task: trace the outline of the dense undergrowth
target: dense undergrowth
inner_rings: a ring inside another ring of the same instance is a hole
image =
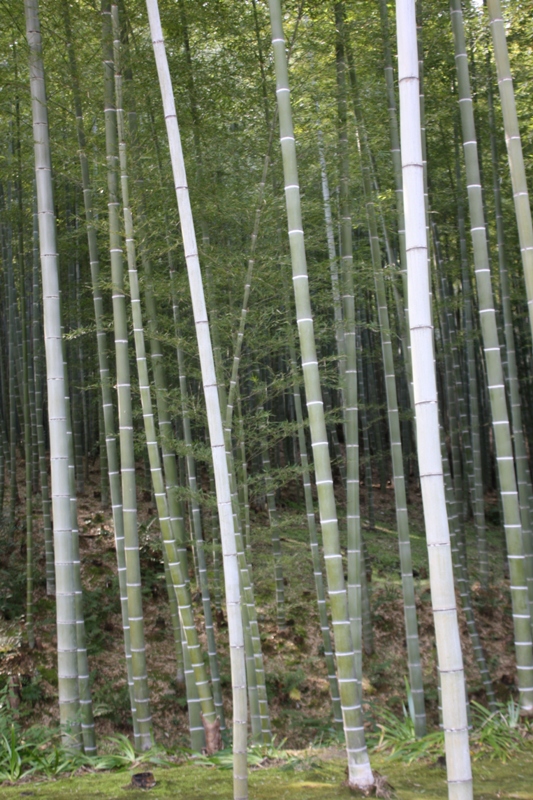
[[[29,651],[24,639],[23,519],[15,530],[12,543],[0,550],[0,578],[3,588],[0,598],[0,782],[9,785],[75,775],[142,768],[171,770],[205,766],[222,773],[232,763],[229,749],[209,758],[189,751],[185,689],[176,680],[171,627],[165,600],[165,584],[157,524],[149,497],[140,506],[140,535],[147,651],[156,746],[141,758],[130,745],[129,701],[125,677],[114,544],[110,523],[94,498],[98,473],[95,469],[93,483],[80,501],[80,542],[88,648],[90,657],[93,700],[100,754],[93,759],[61,747],[57,715],[57,680],[54,600],[45,594],[43,553],[38,544],[35,583],[36,649]],[[322,752],[337,752],[342,761],[342,739],[332,725],[328,685],[319,630],[305,518],[293,492],[280,496],[280,529],[286,585],[286,631],[277,630],[272,552],[267,514],[256,510],[253,520],[253,569],[275,746],[249,750],[250,767],[270,767],[278,772],[323,772]],[[415,738],[409,710],[398,551],[392,488],[375,492],[376,527],[365,531],[373,609],[374,653],[364,657],[365,728],[373,762],[390,771],[401,765],[438,764],[443,760],[443,739],[439,729],[433,622],[427,573],[427,558],[419,496],[414,488],[410,494],[411,537],[425,686],[430,732],[422,741]],[[466,530],[474,609],[500,704],[497,711],[489,714],[463,619],[460,614],[472,721],[471,749],[475,759],[492,759],[495,765],[516,755],[520,763],[531,756],[531,728],[519,719],[514,701],[514,650],[508,586],[502,559],[502,534],[496,518],[489,527],[491,590],[483,592],[476,581],[476,544],[473,529]],[[217,615],[216,623],[225,706],[230,717],[230,676],[224,615]],[[199,629],[203,624],[201,606],[194,591]]]
[[[223,750],[213,755],[198,754],[184,748],[165,748],[154,745],[152,749],[141,754],[136,752],[128,738],[120,734],[108,738],[102,743],[101,754],[91,757],[62,745],[59,728],[51,729],[36,725],[23,729],[8,702],[6,686],[0,696],[0,782],[14,783],[32,778],[56,778],[65,774],[119,770],[130,770],[142,767],[192,763],[199,766],[232,769],[232,749]],[[479,704],[473,703],[472,716],[471,746],[474,759],[482,757],[503,761],[531,750],[533,743],[533,729],[528,722],[520,719],[518,706],[511,700],[506,706],[501,705],[496,712],[490,712]],[[437,730],[420,739],[415,738],[413,721],[406,708],[402,720],[382,707],[378,724],[379,735],[371,734],[368,738],[371,751],[379,754],[384,763],[424,761],[437,765],[444,757],[443,731]],[[323,748],[313,747],[300,751],[285,749],[282,742],[278,748],[275,744],[268,746],[254,746],[249,749],[248,760],[250,769],[274,766],[290,770],[318,768],[321,760],[316,756]],[[341,745],[341,736],[336,744]]]

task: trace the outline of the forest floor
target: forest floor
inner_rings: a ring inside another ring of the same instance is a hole
[[[338,736],[332,725],[327,675],[323,658],[305,513],[298,500],[300,490],[295,486],[283,492],[280,505],[280,530],[285,578],[286,630],[277,629],[272,552],[268,516],[262,509],[252,512],[252,553],[254,585],[264,656],[273,732],[277,746],[300,752],[291,768],[260,769],[251,774],[252,797],[271,797],[326,798],[348,795],[340,786],[344,778]],[[99,507],[99,471],[95,464],[79,502],[80,544],[88,647],[98,739],[118,733],[131,734],[116,573],[116,559],[110,514]],[[24,627],[24,506],[21,498],[15,541],[0,551],[0,691],[11,674],[16,678],[20,703],[17,711],[21,727],[38,724],[50,727],[58,723],[55,604],[45,593],[44,560],[38,519],[35,526],[37,559],[35,587],[35,614],[36,650],[27,649]],[[386,710],[402,721],[407,700],[405,679],[407,674],[400,575],[393,487],[374,487],[375,527],[363,526],[368,555],[374,631],[374,654],[364,658],[364,706],[368,739],[377,745]],[[174,650],[155,509],[148,492],[140,492],[139,517],[148,670],[155,739],[168,749],[189,747],[187,708],[184,687],[177,683]],[[473,527],[467,524],[466,531],[474,610],[498,700],[505,703],[516,694],[512,621],[508,584],[503,565],[504,542],[495,499],[488,496],[488,532],[491,572],[490,588],[482,590],[477,580],[477,548]],[[412,486],[408,500],[421,648],[429,727],[439,724],[435,646],[420,495]],[[476,766],[479,798],[533,798],[533,746],[508,765],[483,759]],[[182,798],[230,797],[230,771],[185,766],[154,769],[158,783],[150,797],[170,798],[170,787],[177,779]],[[0,787],[0,796],[85,797],[119,797],[127,778],[120,773],[73,778],[68,784],[24,784],[17,788]],[[388,776],[400,798],[445,796],[445,770],[434,766],[385,764],[381,753],[373,758],[379,771]],[[483,703],[485,698],[462,613],[460,617],[469,697]],[[215,623],[226,711],[230,710],[230,680],[226,625],[220,615]],[[193,588],[199,630],[203,622],[200,600]],[[365,521],[367,496],[362,486],[362,516]],[[138,792],[132,790],[125,796],[135,798]]]
[[[229,769],[204,768],[188,765],[153,768],[156,784],[151,790],[131,789],[129,773],[121,772],[85,774],[44,783],[29,783],[0,787],[1,797],[10,800],[25,797],[47,798],[47,800],[70,800],[73,796],[85,800],[202,800],[229,800],[232,796],[232,775]],[[302,752],[301,762],[289,770],[273,766],[249,771],[249,796],[254,800],[338,800],[355,796],[344,784],[346,762],[339,749],[324,751]],[[473,765],[475,800],[533,800],[533,749],[527,757],[505,763],[484,760]],[[445,768],[418,763],[409,765],[385,762],[379,758],[372,758],[373,765],[387,780],[391,796],[399,800],[444,800],[448,797]]]

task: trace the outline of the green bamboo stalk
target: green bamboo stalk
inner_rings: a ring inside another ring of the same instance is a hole
[[[342,393],[344,385],[344,374],[346,366],[346,359],[343,318],[340,290],[339,286],[338,265],[333,224],[327,166],[324,151],[322,130],[318,129],[318,150],[321,173],[321,182],[327,243],[335,326],[335,333],[338,357],[338,365],[340,384]]]
[[[108,193],[109,234],[113,295],[112,300],[116,359],[122,506],[126,579],[134,703],[138,728],[137,746],[139,750],[149,749],[152,742],[151,717],[148,691],[138,542],[135,469],[129,358],[128,333],[119,214],[118,150],[115,103],[113,93],[114,77],[110,4],[109,0],[102,0],[102,26],[104,57],[104,90]]]
[[[489,575],[488,547],[485,524],[481,445],[480,436],[480,412],[474,341],[471,282],[469,273],[466,240],[463,194],[460,188],[461,174],[457,137],[456,138],[456,175],[458,227],[461,265],[467,368],[469,408],[469,426],[471,437],[472,481],[473,508],[479,558],[479,574],[481,586],[487,588]]]
[[[367,402],[366,389],[363,376],[364,372],[362,353],[361,339],[359,334],[357,340],[358,366],[358,396],[360,399],[359,405],[361,420],[361,428],[363,440],[364,456],[366,497],[367,509],[367,525],[372,531],[375,527],[375,515],[373,493],[372,458],[370,447],[369,426],[367,407]]]
[[[353,253],[348,134],[347,129],[346,72],[344,34],[344,3],[335,3],[337,96],[338,140],[340,171],[339,206],[340,216],[340,251],[342,282],[342,299],[344,346],[346,355],[344,377],[344,416],[346,445],[346,490],[347,498],[346,511],[348,575],[347,592],[352,641],[355,653],[357,681],[362,681],[362,606],[361,583],[361,538],[359,484],[359,439],[355,313],[353,274]]]
[[[82,415],[81,387],[79,381],[74,379],[79,377],[81,339],[79,339],[77,348],[75,342],[68,342],[66,355],[67,369],[70,364],[69,383],[71,387],[70,398],[71,419],[74,459],[73,463],[75,474],[75,485],[77,494],[83,494],[84,485]],[[75,239],[73,253],[69,254],[68,273],[69,292],[68,303],[68,324],[70,331],[80,327],[80,321],[79,296],[77,282],[77,276],[79,272],[79,241],[77,219],[77,206],[74,198],[74,208],[72,209],[67,195],[66,222],[70,237]]]
[[[446,293],[445,288],[441,288],[444,284],[445,280],[439,240],[435,224],[432,220],[430,227],[433,237],[433,253],[436,266],[436,296],[438,300],[438,310],[441,316],[441,323],[440,327],[443,344],[445,381],[445,391],[452,461],[453,478],[452,483],[456,507],[456,514],[460,530],[458,538],[458,543],[461,548],[464,537],[464,532],[462,512],[463,499],[462,468],[462,453],[459,429],[459,399],[455,382],[454,367],[452,359],[452,349],[450,325],[450,319],[446,303]]]
[[[277,623],[278,630],[284,630],[286,626],[285,617],[284,577],[281,560],[282,556],[279,532],[279,520],[270,468],[271,462],[268,447],[266,430],[267,426],[264,420],[265,410],[262,401],[258,407],[259,415],[264,418],[260,423],[261,447],[261,458],[264,476],[268,512],[274,561],[274,569],[276,593]],[[259,393],[266,396],[266,385],[263,386]]]
[[[422,738],[426,733],[426,720],[423,683],[415,600],[405,481],[395,373],[388,309],[382,266],[375,206],[370,175],[371,156],[358,97],[353,59],[349,57],[350,75],[354,97],[354,113],[359,140],[362,144],[361,157],[363,183],[369,229],[371,254],[373,267],[385,378],[385,383],[394,485],[404,607],[404,613],[408,659],[409,678],[415,711],[415,734]]]
[[[250,719],[252,731],[252,739],[255,743],[259,744],[263,743],[263,727],[261,717],[261,706],[259,700],[255,656],[251,632],[250,621],[248,615],[248,609],[246,603],[243,603],[242,609],[243,613],[244,643],[245,647],[246,667],[246,671],[248,686],[248,693],[250,708]]]
[[[58,653],[58,684],[60,716],[65,744],[79,749],[81,745],[80,733],[74,569],[74,557],[70,502],[67,421],[65,402],[65,380],[61,339],[61,322],[58,266],[46,96],[37,0],[25,0],[26,33],[30,52],[30,86],[31,92],[40,253],[42,273],[43,303],[50,440],[51,480],[56,580],[57,591],[56,602]]]
[[[492,291],[477,149],[461,4],[460,0],[452,0],[451,9],[452,25],[454,36],[464,150],[478,300],[497,462],[511,581],[511,592],[521,713],[527,715],[533,714],[533,649],[531,637],[531,618],[529,608],[523,543],[510,429],[507,412],[504,381]]]
[[[15,320],[16,302],[13,269],[12,236],[11,225],[8,221],[7,230],[7,273],[8,315],[8,379],[9,401],[9,503],[8,529],[10,538],[13,537],[15,523],[16,503],[18,494],[17,481],[16,445],[17,437],[16,386],[17,382],[16,345],[16,324]],[[11,206],[11,189],[8,185],[8,206]]]
[[[329,681],[334,721],[335,725],[341,728],[343,723],[339,694],[339,688],[336,673],[326,602],[322,567],[321,563],[311,483],[310,471],[305,434],[301,394],[295,348],[293,342],[292,328],[289,330],[290,356],[295,408],[298,430],[298,441],[308,528],[319,616],[319,620]]]
[[[53,534],[50,510],[51,506],[47,464],[45,448],[45,436],[43,420],[42,383],[42,336],[40,328],[41,309],[38,298],[40,293],[39,266],[39,238],[37,209],[35,205],[33,215],[33,297],[34,307],[32,318],[35,406],[36,426],[39,463],[39,479],[41,495],[43,534],[45,549],[46,591],[47,595],[55,595],[54,553],[53,548]]]
[[[505,25],[500,0],[486,0],[489,14],[498,78],[498,84],[503,117],[506,143],[512,183],[514,203],[527,296],[530,324],[533,332],[533,227],[519,125],[505,31]]]
[[[153,369],[166,491],[171,528],[175,538],[181,544],[180,557],[183,573],[187,575],[184,522],[182,508],[178,492],[178,480],[175,454],[173,450],[173,438],[172,425],[167,401],[168,385],[161,347],[157,333],[157,315],[154,295],[151,264],[145,244],[141,237],[140,249],[145,281],[145,296],[150,346]],[[211,607],[211,601],[207,578],[207,572],[196,473],[196,465],[192,447],[192,439],[188,409],[187,388],[183,352],[178,344],[177,350],[182,411],[182,423],[187,452],[186,459],[187,472],[191,497],[192,520],[198,565],[199,582],[201,593],[214,703],[221,730],[225,730],[225,723],[220,682],[220,676]],[[136,166],[139,195],[139,215],[142,228],[146,228],[144,181],[139,160]],[[168,249],[171,274],[171,289],[175,330],[178,341],[178,309],[174,283],[172,251],[170,245]],[[138,145],[136,110],[131,110],[128,115],[133,147]],[[190,727],[196,730],[198,720]],[[118,29],[115,35],[118,49]],[[176,638],[176,649],[180,642]]]
[[[63,351],[65,382],[65,400],[68,442],[68,456],[70,503],[75,594],[76,629],[80,718],[84,752],[88,755],[96,755],[96,745],[94,721],[90,685],[90,678],[86,644],[85,626],[83,612],[83,599],[79,545],[79,536],[77,507],[74,444],[72,433],[71,406],[66,355],[67,350],[65,338],[63,336]]]
[[[374,194],[374,202],[378,209],[380,218],[382,235],[387,261],[385,265],[386,273],[389,278],[388,283],[393,297],[396,314],[396,325],[394,329],[398,331],[401,343],[401,349],[403,358],[405,383],[410,407],[413,412],[413,419],[405,419],[401,421],[402,440],[404,444],[404,473],[409,474],[409,467],[411,447],[411,438],[414,434],[414,410],[411,400],[410,393],[412,389],[410,358],[409,332],[405,317],[404,304],[400,297],[396,280],[397,260],[393,254],[385,222],[382,205],[379,201],[379,188],[375,174],[375,166],[370,152],[371,165],[373,175],[372,186]],[[406,492],[409,487],[406,483]],[[401,388],[399,393],[401,398]],[[400,407],[402,403],[400,398]]]
[[[441,684],[449,800],[471,800],[473,795],[469,748],[464,673],[454,591],[452,562],[440,449],[437,394],[428,263],[428,247],[424,193],[424,173],[420,119],[419,76],[416,37],[415,0],[397,0],[396,9],[400,99],[401,153],[405,204],[406,246],[408,269],[408,297],[419,466],[428,550],[431,592]]]
[[[240,394],[237,399],[238,410],[237,433],[238,439],[237,446],[241,461],[241,479],[239,483],[242,490],[242,503],[243,511],[242,516],[244,524],[244,540],[248,564],[251,565],[251,534],[250,511],[248,484],[248,466],[246,454],[244,428]]]
[[[212,562],[214,582],[214,594],[215,608],[219,616],[222,612],[222,582],[220,578],[220,563],[221,547],[217,513],[211,512],[211,534]],[[215,490],[214,477],[210,469],[209,480],[210,492],[213,497]]]
[[[339,540],[338,526],[318,366],[310,301],[298,178],[294,133],[293,129],[286,55],[281,10],[279,0],[269,0],[280,125],[280,141],[283,161],[289,237],[293,272],[293,281],[308,412],[310,423],[320,514],[335,640],[340,695],[343,712],[348,762],[348,782],[350,786],[367,787],[375,784],[365,743],[361,709],[361,694],[357,679],[355,656],[351,633]]]
[[[21,349],[21,397],[23,424],[23,439],[25,478],[26,561],[26,632],[30,649],[35,648],[35,638],[33,624],[33,588],[34,584],[33,565],[33,509],[32,494],[33,490],[32,471],[33,458],[32,447],[32,430],[30,412],[30,384],[29,321],[27,317],[27,296],[24,243],[23,218],[24,214],[22,186],[22,166],[20,132],[20,105],[17,93],[15,108],[15,147],[17,158],[17,173],[15,184],[17,218],[17,259],[20,287],[19,291],[20,303]],[[15,56],[15,77],[18,81],[18,63]]]
[[[106,448],[106,441],[104,417],[102,403],[98,401],[98,446],[100,474],[100,502],[102,510],[109,507],[110,500],[109,477],[109,463]]]
[[[496,711],[497,705],[484,651],[480,640],[472,607],[471,596],[466,565],[458,544],[461,533],[461,525],[457,511],[457,506],[452,479],[449,469],[448,458],[443,430],[441,426],[441,451],[445,489],[446,503],[448,510],[448,519],[450,528],[451,550],[455,580],[461,599],[462,608],[465,616],[475,658],[485,690],[490,709]]]
[[[202,723],[201,706],[201,700],[199,695],[195,672],[191,659],[191,656],[185,632],[180,624],[181,638],[182,636],[181,644],[183,659],[185,684],[189,716],[189,729],[191,740],[191,745],[194,750],[200,753],[205,746],[205,731]]]
[[[23,334],[22,348],[23,354],[23,413],[24,435],[24,452],[26,497],[25,501],[26,513],[26,632],[30,649],[35,648],[35,637],[33,623],[33,588],[34,584],[33,565],[33,507],[32,496],[33,492],[32,471],[32,436],[31,429],[29,387],[29,361],[27,327],[25,308],[25,296],[23,295],[21,305],[22,328]],[[20,260],[23,261],[24,254]]]
[[[181,626],[179,615],[179,609],[174,589],[165,547],[163,549],[163,555],[165,576],[165,580],[169,602],[176,657],[176,680],[177,684],[183,684],[185,681],[183,648]],[[192,743],[192,750],[197,749],[194,743]]]
[[[492,158],[493,184],[501,297],[509,393],[510,419],[513,439],[519,501],[530,612],[533,607],[533,561],[532,528],[529,500],[532,492],[531,480],[528,469],[527,453],[522,420],[520,389],[516,358],[516,348],[505,247],[503,214],[498,165],[499,161],[496,139],[492,91],[489,80],[487,92],[491,154]]]
[[[135,703],[129,620],[122,506],[122,496],[111,385],[106,333],[103,318],[103,301],[100,283],[100,263],[94,216],[89,167],[86,152],[86,141],[77,62],[72,40],[69,7],[65,0],[62,10],[68,47],[69,63],[78,142],[90,267],[96,330],[96,337],[101,396],[99,407],[99,427],[104,446],[100,448],[100,465],[102,473],[101,501],[104,508],[107,504],[106,495],[109,486],[115,543],[126,665],[135,743],[140,744]]]
[[[34,558],[33,549],[32,454],[32,438],[30,412],[30,392],[29,387],[30,357],[28,344],[29,326],[27,315],[24,258],[24,245],[22,221],[23,210],[22,195],[22,188],[20,180],[21,163],[20,158],[20,141],[19,144],[19,175],[16,188],[18,217],[17,222],[18,233],[17,240],[17,259],[20,283],[20,311],[22,342],[22,387],[23,441],[25,480],[26,561],[26,616],[25,625],[29,648],[33,649],[35,645],[35,639],[33,617]],[[17,133],[20,138],[18,103],[17,104]]]
[[[6,464],[5,454],[7,451],[7,443],[5,437],[3,426],[3,419],[0,428],[0,517],[3,518],[3,512],[5,489],[5,462]]]
[[[71,394],[71,402],[73,411],[72,418],[75,452],[76,494],[83,494],[85,486],[85,480],[84,453],[86,453],[86,439],[84,442],[84,423],[86,426],[86,413],[85,392],[83,376],[83,367],[84,359],[83,354],[82,337],[79,336],[76,348],[74,341],[72,346],[73,354],[69,359],[72,363],[72,373],[77,379],[77,386],[73,386]],[[76,241],[74,258],[71,262],[72,267],[73,307],[71,314],[71,325],[75,325],[78,331],[81,327],[80,285],[79,235],[78,230],[78,212],[77,203],[75,203],[74,211],[75,219],[75,237]]]

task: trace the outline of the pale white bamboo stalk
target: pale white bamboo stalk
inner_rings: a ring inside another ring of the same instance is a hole
[[[30,54],[30,84],[32,103],[33,131],[40,257],[42,274],[43,310],[50,445],[51,490],[55,563],[59,706],[64,743],[72,747],[81,748],[79,712],[79,702],[74,564],[75,556],[71,521],[67,411],[65,400],[65,380],[62,345],[59,276],[47,107],[38,6],[37,0],[25,0],[26,31]]]
[[[410,324],[419,467],[427,539],[432,600],[441,685],[449,797],[453,800],[471,800],[473,793],[468,734],[464,673],[455,597],[449,532],[440,448],[432,318],[431,314],[427,238],[424,196],[424,175],[420,118],[419,82],[415,4],[414,0],[396,0],[400,103],[401,154],[405,205],[406,245],[408,272],[408,301]]]
[[[146,0],[151,35],[161,92],[178,206],[197,337],[214,471],[223,555],[230,648],[233,700],[234,800],[246,800],[248,793],[246,758],[247,736],[247,707],[245,658],[238,565],[230,488],[221,415],[211,340],[186,173],[170,75],[161,25],[157,0]]]

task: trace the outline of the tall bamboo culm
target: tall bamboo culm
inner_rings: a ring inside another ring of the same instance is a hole
[[[359,439],[355,313],[351,200],[347,116],[347,89],[344,27],[344,7],[342,2],[335,5],[337,96],[339,172],[340,251],[345,368],[343,376],[343,410],[346,446],[346,517],[347,539],[347,594],[351,631],[356,661],[356,675],[359,683],[362,679],[362,599],[361,582],[362,576],[359,468]]]
[[[376,207],[371,179],[372,158],[358,95],[353,58],[349,52],[350,74],[354,99],[354,113],[360,146],[364,194],[369,228],[371,256],[373,268],[384,371],[387,408],[395,498],[400,560],[410,688],[413,696],[416,735],[422,738],[426,733],[426,715],[415,598],[405,480],[394,362],[386,294],[376,216]]]
[[[492,35],[505,134],[512,184],[515,209],[526,288],[530,325],[533,333],[533,227],[519,125],[505,31],[505,21],[503,17],[500,0],[486,0],[490,19],[490,26]]]
[[[185,643],[185,661],[189,657],[199,698],[206,723],[216,723],[216,718],[211,691],[199,643],[185,571],[179,561],[176,545],[172,530],[167,495],[165,489],[152,402],[146,355],[139,283],[137,269],[133,219],[129,197],[129,176],[125,136],[124,113],[122,105],[122,85],[120,27],[117,3],[111,3],[115,81],[117,129],[119,142],[119,156],[129,282],[136,360],[151,482],[159,519],[168,566],[180,611],[181,627]]]
[[[111,266],[113,317],[115,345],[118,409],[120,465],[126,577],[134,705],[138,729],[137,746],[139,750],[149,749],[152,741],[152,730],[147,675],[138,539],[135,465],[129,356],[129,342],[124,281],[123,255],[119,211],[118,150],[114,88],[114,76],[110,0],[102,0],[102,33],[104,60],[104,90],[108,196],[109,242]]]
[[[30,88],[31,92],[40,255],[42,275],[43,307],[50,445],[51,483],[55,564],[59,707],[64,743],[71,747],[81,748],[78,677],[73,536],[71,523],[67,411],[65,399],[65,381],[62,344],[59,275],[48,124],[47,103],[37,0],[25,0],[26,33],[30,52]]]
[[[360,687],[357,682],[354,647],[351,634],[339,538],[338,524],[316,349],[308,280],[297,165],[288,76],[287,60],[283,30],[280,0],[269,0],[276,79],[276,87],[280,125],[280,140],[283,164],[289,237],[293,275],[293,282],[307,406],[309,416],[329,593],[335,642],[340,695],[344,724],[348,762],[348,782],[350,786],[363,788],[372,786],[374,782],[365,741],[362,715]]]
[[[293,342],[292,329],[289,335],[291,367],[296,417],[298,429],[298,439],[308,528],[319,617],[319,621],[322,637],[331,696],[334,721],[335,725],[341,728],[343,722],[339,694],[339,689],[335,667],[330,629],[327,610],[323,575],[316,524],[310,472],[305,433],[300,386],[295,348]]]
[[[451,13],[454,38],[464,153],[478,301],[497,463],[511,582],[511,593],[521,714],[533,716],[533,653],[523,540],[510,427],[508,419],[502,363],[490,275],[490,268],[476,137],[461,4],[461,0],[452,0]]]
[[[396,0],[396,11],[400,104],[401,156],[405,204],[406,246],[408,273],[408,298],[419,467],[428,549],[430,580],[442,698],[449,800],[472,800],[473,793],[468,734],[464,672],[456,607],[450,542],[440,448],[437,396],[428,263],[428,249],[424,195],[424,175],[420,119],[419,78],[416,33],[415,0]]]
[[[234,800],[248,800],[247,760],[247,715],[246,672],[240,586],[231,496],[220,407],[211,340],[188,187],[170,74],[165,48],[157,0],[147,0],[149,23],[161,92],[179,213],[197,337],[213,464],[222,544],[230,647],[233,705],[233,785]]]
[[[105,442],[106,459],[100,454],[101,463],[106,462],[105,479],[109,486],[117,561],[117,568],[128,684],[135,740],[137,742],[138,733],[133,688],[126,576],[122,507],[122,498],[113,405],[112,398],[106,333],[103,320],[103,301],[100,283],[100,273],[99,254],[94,218],[89,167],[86,152],[86,141],[77,62],[72,42],[71,26],[68,2],[63,0],[63,16],[68,49],[69,62],[79,153],[93,298],[96,329],[96,338],[101,396],[100,410]]]
[[[494,202],[500,282],[501,308],[507,365],[506,376],[508,380],[510,419],[514,449],[518,495],[520,510],[530,611],[533,603],[533,561],[531,516],[529,504],[531,493],[531,478],[529,472],[527,450],[522,421],[521,391],[518,374],[514,326],[505,243],[505,235],[500,180],[498,152],[494,114],[493,92],[490,84],[492,70],[489,70],[489,80],[487,89],[491,158],[492,162]]]

